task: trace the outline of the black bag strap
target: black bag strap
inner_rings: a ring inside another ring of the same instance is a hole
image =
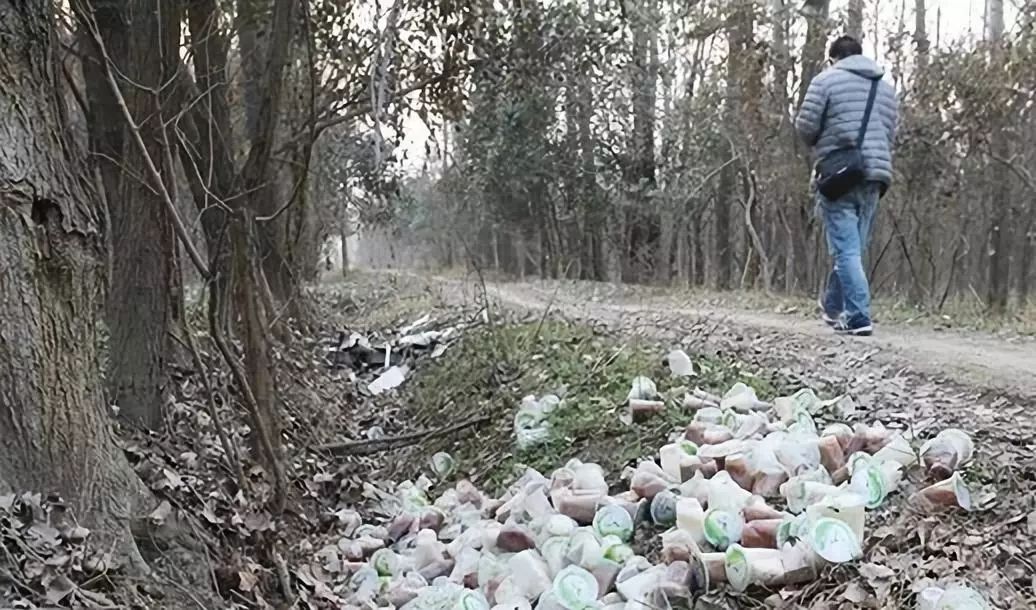
[[[866,107],[857,139],[857,148],[862,148],[875,101],[878,87],[880,83],[881,78],[873,78]]]

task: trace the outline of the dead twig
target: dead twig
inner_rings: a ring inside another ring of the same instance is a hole
[[[318,451],[325,452],[337,455],[368,455],[408,446],[424,440],[437,438],[482,425],[490,421],[490,416],[482,416],[465,422],[435,429],[376,439],[325,444],[314,448]]]
[[[213,340],[229,368],[241,394],[251,418],[257,440],[258,449],[264,454],[272,470],[274,487],[273,511],[278,514],[282,512],[287,499],[288,485],[282,462],[270,436],[256,397],[242,365],[237,359],[224,335],[223,330],[217,319],[215,309],[210,307],[208,313],[210,332]],[[215,283],[210,280],[210,298],[215,289]],[[252,303],[253,313],[256,303]],[[246,268],[245,273],[249,272]]]
[[[272,553],[272,560],[275,566],[279,582],[285,602],[284,606],[288,608],[294,607],[297,601],[296,596],[291,585],[291,575],[286,561],[280,553],[275,550]]]

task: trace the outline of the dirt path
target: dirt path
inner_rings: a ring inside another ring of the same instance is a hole
[[[931,378],[950,380],[957,385],[972,387],[996,394],[1029,398],[1036,397],[1036,342],[1029,338],[1004,339],[976,332],[938,331],[912,327],[879,325],[875,336],[868,338],[846,338],[837,336],[817,320],[806,319],[798,316],[743,310],[711,310],[692,307],[661,298],[632,299],[612,294],[601,296],[602,289],[588,284],[578,284],[578,295],[557,284],[495,284],[490,287],[492,294],[504,304],[541,311],[549,305],[568,316],[583,319],[599,319],[603,317],[650,316],[679,317],[694,324],[709,323],[731,333],[766,332],[805,342],[818,352],[841,351],[858,354],[876,362],[908,367]]]

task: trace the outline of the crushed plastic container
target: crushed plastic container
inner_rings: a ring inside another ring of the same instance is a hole
[[[599,509],[593,521],[593,530],[601,537],[614,536],[625,542],[632,541],[634,525],[633,518],[627,510],[617,505],[607,505]]]
[[[920,451],[921,458],[929,475],[936,480],[942,480],[950,478],[952,474],[971,460],[974,452],[974,445],[969,435],[958,429],[945,429],[934,438],[924,443]]]
[[[631,400],[653,401],[658,398],[658,391],[655,382],[646,376],[638,376],[633,379],[631,383],[631,388],[626,399]]]
[[[675,377],[690,377],[695,375],[693,364],[689,356],[682,350],[673,350],[667,356],[666,361],[671,373]]]
[[[721,410],[732,409],[736,411],[746,413],[750,411],[768,408],[768,405],[759,401],[754,389],[739,381],[723,396],[720,405]]]
[[[810,546],[817,555],[829,563],[845,563],[860,558],[863,553],[856,533],[851,526],[843,521],[830,518],[822,517],[812,522],[810,527],[808,542]]]

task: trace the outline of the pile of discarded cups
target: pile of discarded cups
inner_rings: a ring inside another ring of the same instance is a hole
[[[970,509],[970,496],[958,470],[973,457],[973,444],[966,432],[948,428],[915,451],[905,434],[880,425],[833,423],[818,428],[817,420],[854,409],[848,397],[823,402],[809,389],[765,403],[749,387],[739,383],[722,397],[698,390],[688,392],[682,406],[694,411],[693,420],[652,458],[623,473],[629,490],[613,494],[601,466],[573,459],[547,476],[529,469],[499,498],[490,498],[464,479],[432,502],[427,496],[430,481],[406,482],[395,489],[395,512],[380,525],[363,524],[355,513],[344,519],[348,537],[318,553],[326,568],[350,576],[332,592],[348,608],[400,608],[406,610],[622,610],[669,607],[723,585],[740,592],[755,586],[772,589],[813,581],[824,567],[861,558],[866,510],[879,508],[898,488],[906,470],[920,466],[931,483],[912,498],[927,510]],[[566,406],[553,395],[524,400],[515,423],[519,441],[526,447],[546,438],[547,414]],[[917,599],[924,610],[987,607],[981,596],[966,587],[928,588]],[[633,420],[665,407],[650,379],[636,378],[627,403]],[[661,529],[661,546],[654,563],[634,551],[634,531],[640,527]],[[448,475],[455,465],[449,455],[438,454],[432,464],[438,475]]]

